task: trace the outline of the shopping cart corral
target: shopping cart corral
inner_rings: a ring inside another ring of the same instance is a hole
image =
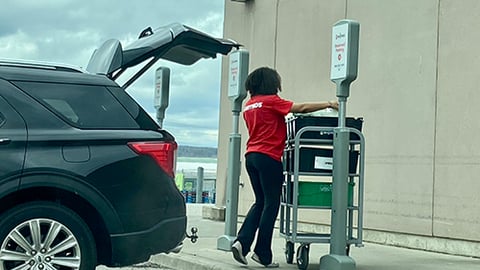
[[[289,264],[293,263],[295,252],[295,244],[299,244],[296,254],[296,261],[299,269],[307,269],[309,261],[309,251],[311,243],[330,243],[331,233],[320,233],[304,232],[299,230],[300,209],[311,209],[321,211],[330,211],[332,206],[333,136],[333,132],[338,120],[336,117],[294,117],[287,120],[287,141],[283,157],[285,178],[280,209],[280,235],[286,238],[285,250],[286,260]],[[364,176],[364,137],[361,131],[363,118],[346,118],[346,125],[350,132],[349,145],[349,162],[347,206],[347,238],[346,253],[348,256],[351,245],[362,247]]]

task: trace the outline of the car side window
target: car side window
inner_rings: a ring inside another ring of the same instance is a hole
[[[6,130],[14,130],[15,135],[16,134],[21,134],[23,129],[25,129],[25,125],[23,120],[21,117],[7,101],[1,94],[0,97],[0,129],[4,130],[0,132],[0,137],[5,131]]]
[[[6,121],[6,119],[2,113],[1,111],[1,107],[0,109],[0,128],[3,126]]]
[[[76,127],[83,128],[91,128],[100,129],[105,128],[134,129],[139,127],[137,123],[117,99],[104,86],[86,85],[63,84],[28,82],[16,82],[15,84],[24,91],[67,122]]]
[[[66,100],[58,99],[47,99],[48,98],[44,99],[44,101],[53,108],[72,122],[74,123],[78,123],[79,122],[79,118],[78,116],[70,105],[70,104],[65,101]]]

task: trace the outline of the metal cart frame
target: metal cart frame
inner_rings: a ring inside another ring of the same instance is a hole
[[[328,135],[333,134],[334,127],[305,126],[296,133],[294,139],[287,139],[284,155],[284,173],[285,177],[284,186],[280,208],[280,235],[286,239],[285,253],[287,263],[293,263],[294,249],[294,243],[300,243],[297,253],[297,264],[299,269],[306,269],[308,266],[308,260],[309,245],[312,243],[330,243],[331,235],[323,233],[318,234],[299,232],[298,225],[299,209],[318,209],[329,210],[332,206],[313,206],[299,205],[298,201],[300,176],[332,176],[332,173],[307,172],[300,171],[300,148],[303,147],[333,146],[333,139],[308,139],[301,136],[306,132],[317,132],[323,135]],[[359,156],[357,173],[353,174],[349,173],[349,182],[357,183],[358,194],[354,198],[352,204],[347,207],[347,243],[346,250],[348,256],[351,243],[358,247],[363,247],[363,212],[364,190],[364,178],[365,142],[363,134],[355,128],[348,128],[351,133],[358,135],[359,140],[349,140],[349,147],[350,151],[359,151]],[[293,151],[293,166],[287,163],[292,161],[287,158],[288,151]],[[357,225],[355,229],[354,225],[354,212],[358,210],[357,217]]]

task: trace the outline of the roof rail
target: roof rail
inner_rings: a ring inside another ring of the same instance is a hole
[[[84,72],[81,68],[69,65],[55,63],[39,61],[26,60],[14,59],[10,59],[0,58],[0,66],[20,67],[40,69],[53,70],[72,72],[77,72],[84,73]]]

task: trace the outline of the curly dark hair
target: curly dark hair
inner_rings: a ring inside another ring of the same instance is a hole
[[[278,72],[274,69],[267,67],[260,67],[251,72],[248,76],[245,82],[245,87],[248,92],[250,92],[251,96],[260,95],[270,95],[277,94],[281,89],[281,78]]]

